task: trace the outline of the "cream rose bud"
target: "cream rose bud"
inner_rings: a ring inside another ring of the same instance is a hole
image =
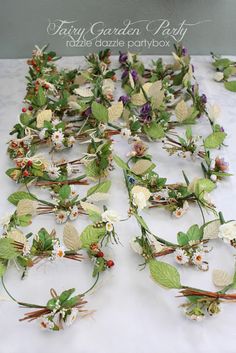
[[[224,76],[223,72],[216,72],[216,73],[214,77],[215,81],[219,82],[223,80]]]
[[[208,115],[210,119],[212,122],[216,122],[216,120],[217,120],[219,116],[221,111],[220,107],[216,104],[212,104],[214,105],[208,105]]]
[[[219,229],[218,237],[222,239],[226,242],[229,243],[233,240],[236,239],[236,221],[230,221],[232,222],[225,223],[220,226]]]
[[[119,217],[117,213],[115,211],[111,210],[105,210],[107,211],[103,212],[101,216],[102,216],[102,220],[103,222],[107,222],[114,223],[119,221]]]
[[[136,240],[136,238],[134,238],[130,241],[130,245],[133,251],[138,254],[141,255],[143,251],[141,246],[140,245]]]
[[[133,200],[132,200],[134,205],[141,209],[145,208],[147,206],[147,202],[149,199],[151,195],[150,191],[147,188],[139,186],[134,186],[131,191],[131,193]]]

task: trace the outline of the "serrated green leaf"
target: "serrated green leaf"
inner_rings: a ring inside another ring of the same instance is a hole
[[[163,127],[159,124],[155,123],[157,122],[153,122],[148,126],[144,126],[144,131],[150,138],[155,139],[160,139],[164,137],[165,135],[165,133]]]
[[[69,289],[62,292],[59,297],[60,303],[62,304],[69,299],[71,295],[75,292],[75,288],[71,288],[73,289]]]
[[[89,196],[95,192],[99,192],[106,193],[108,192],[111,186],[111,181],[107,180],[107,181],[102,182],[90,188],[87,192],[87,196]]]
[[[209,193],[216,187],[215,183],[210,180],[205,178],[202,178],[198,180],[195,187],[195,192],[197,196],[201,195],[203,192],[207,192]]]
[[[17,206],[17,205],[19,201],[25,199],[34,200],[37,198],[34,195],[32,196],[33,195],[26,192],[20,191],[19,192],[15,192],[8,197],[8,201],[14,205]]]
[[[69,197],[71,193],[71,187],[68,185],[63,185],[60,189],[59,191],[59,195],[61,199],[65,200],[65,199],[69,198]]]
[[[224,85],[226,89],[232,92],[236,92],[236,81],[226,81],[228,82],[224,82]]]
[[[80,238],[82,246],[80,247],[85,248],[89,248],[91,244],[96,243],[105,235],[106,231],[105,227],[97,228],[96,228],[92,225],[90,225],[86,227],[81,234]]]
[[[211,149],[220,147],[222,143],[223,143],[225,138],[227,134],[225,132],[217,131],[218,132],[214,132],[207,137],[204,141],[204,144],[205,148]]]
[[[32,118],[32,116],[31,116],[26,113],[22,113],[21,115],[20,113],[20,121],[22,125],[28,126],[29,123]]]
[[[217,68],[221,70],[226,68],[227,67],[231,64],[231,61],[227,58],[221,58],[223,59],[218,59],[214,62],[213,63],[212,65]]]
[[[16,258],[18,256],[19,252],[16,251],[16,249],[13,244],[13,240],[9,238],[1,238],[0,241],[0,258],[8,260]]]
[[[199,227],[199,226],[195,224],[196,225],[192,225],[187,232],[188,241],[192,241],[199,240],[202,238],[202,231]]]
[[[91,107],[93,116],[99,121],[104,122],[104,123],[108,122],[108,111],[106,107],[99,103],[95,102],[93,102]]]
[[[176,268],[164,262],[153,260],[152,259],[149,263],[149,267],[151,275],[155,282],[164,287],[170,289],[172,288],[179,289],[181,288],[180,277],[180,275]]]
[[[178,244],[181,246],[183,246],[187,244],[188,244],[188,239],[189,241],[187,234],[186,234],[182,232],[178,232],[177,237]]]

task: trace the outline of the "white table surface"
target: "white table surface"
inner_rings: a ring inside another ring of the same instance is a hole
[[[68,329],[55,333],[41,331],[37,323],[21,323],[17,320],[26,312],[10,300],[0,301],[0,353],[38,353],[42,352],[55,353],[67,352],[72,353],[198,353],[235,353],[236,329],[236,304],[226,304],[222,306],[222,313],[215,317],[206,319],[199,323],[187,320],[178,306],[182,300],[175,297],[176,291],[168,291],[159,287],[151,280],[147,269],[140,271],[138,266],[143,260],[130,249],[129,242],[133,236],[139,235],[139,230],[134,219],[128,221],[120,223],[116,228],[122,245],[112,246],[107,250],[116,263],[115,267],[101,276],[102,280],[93,294],[88,296],[87,308],[96,310],[90,317],[79,320]],[[76,287],[79,293],[84,291],[92,284],[91,272],[92,266],[88,260],[81,264],[63,259],[63,262],[43,264],[31,270],[25,280],[20,280],[20,273],[13,266],[6,275],[6,284],[18,300],[45,304],[49,298],[49,289],[53,286],[58,292],[71,287]],[[13,165],[6,154],[6,143],[9,138],[8,132],[16,122],[21,109],[26,83],[24,77],[28,68],[24,60],[0,60],[0,145],[1,157],[0,180],[0,210],[1,216],[15,208],[7,202],[8,195],[18,188],[5,174],[5,170]],[[220,151],[220,155],[225,156],[230,163],[230,171],[235,174],[236,168],[235,138],[236,134],[236,94],[225,90],[223,86],[213,80],[214,72],[210,64],[210,56],[196,56],[192,58],[195,68],[195,73],[200,85],[201,92],[206,94],[209,102],[219,104],[221,108],[220,120],[228,134],[227,141],[228,147]],[[219,242],[215,242],[213,251],[207,255],[210,265],[209,271],[204,273],[193,268],[180,268],[182,283],[206,289],[214,289],[211,278],[212,269],[218,268],[233,273],[235,250]],[[145,219],[156,234],[175,241],[177,232],[186,229],[195,222],[201,224],[201,217],[198,209],[193,207],[182,219],[175,219],[169,215],[167,211],[154,209],[142,213]],[[181,169],[184,169],[190,179],[202,174],[199,161],[193,162],[180,159],[175,156],[170,157],[162,149],[160,143],[153,143],[150,148],[160,176],[167,176],[169,182],[182,181]],[[226,219],[236,219],[236,179],[232,176],[229,180],[222,182],[211,195],[219,210],[223,211]],[[109,205],[125,218],[128,203],[121,170],[117,169],[111,173],[112,187]],[[35,231],[44,225],[49,231],[56,225],[51,215],[37,217],[29,229]],[[126,141],[115,137],[114,151],[124,158],[130,149]],[[76,67],[84,61],[78,57],[66,57],[59,62],[61,67]],[[200,123],[193,130],[205,136],[211,132],[206,120],[202,119]],[[80,218],[76,223],[80,231],[87,224],[88,220]],[[170,256],[162,259],[174,264],[173,257]],[[61,236],[63,226],[55,226]],[[8,298],[1,288],[0,295]],[[85,188],[80,187],[81,192],[85,194]],[[148,55],[144,60],[151,61]],[[117,96],[122,93],[118,89]]]

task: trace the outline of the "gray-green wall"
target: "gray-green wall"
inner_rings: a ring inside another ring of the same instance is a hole
[[[47,31],[49,20],[53,22],[57,19],[72,21],[77,21],[74,26],[88,29],[91,24],[100,21],[104,22],[106,27],[122,27],[122,23],[126,18],[132,21],[143,20],[155,20],[164,19],[169,20],[171,28],[176,26],[184,20],[189,23],[195,23],[201,21],[209,21],[188,28],[183,41],[193,54],[207,54],[211,51],[227,54],[236,54],[236,0],[134,0],[18,0],[0,0],[0,58],[12,58],[29,57],[34,44],[43,45],[48,42],[51,48],[56,50],[59,55],[82,55],[100,48],[94,47],[94,40],[91,48],[66,47],[66,38],[56,35],[49,35]],[[142,27],[148,22],[143,22],[139,25],[141,32],[138,36],[117,36],[125,42],[134,40],[155,39],[159,41],[170,41],[170,46],[148,48],[144,46],[130,48],[130,50],[150,54],[167,54],[171,52],[174,39],[159,34],[154,36]],[[116,40],[117,35],[104,36],[103,40]],[[117,52],[120,48],[114,48],[113,53]]]

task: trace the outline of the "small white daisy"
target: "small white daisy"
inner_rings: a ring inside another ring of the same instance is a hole
[[[106,225],[106,229],[108,232],[112,232],[113,228],[113,224],[111,222],[107,222]]]
[[[68,213],[66,211],[60,210],[56,212],[55,215],[56,219],[56,223],[61,224],[65,223],[67,221],[68,217]]]
[[[55,145],[60,144],[62,143],[64,139],[64,135],[61,129],[58,129],[60,130],[54,132],[51,137],[52,141]]]
[[[69,219],[73,221],[74,220],[78,218],[79,214],[78,208],[75,204],[71,209],[69,217]]]
[[[179,248],[177,248],[174,253],[175,259],[177,263],[182,264],[182,265],[187,263],[189,262],[189,258],[187,254],[183,249]]]
[[[200,266],[202,265],[204,258],[204,253],[201,251],[197,251],[193,254],[192,259],[192,261],[195,265]]]
[[[60,168],[56,166],[52,165],[51,165],[47,167],[46,171],[50,179],[55,180],[59,178],[60,176]]]

